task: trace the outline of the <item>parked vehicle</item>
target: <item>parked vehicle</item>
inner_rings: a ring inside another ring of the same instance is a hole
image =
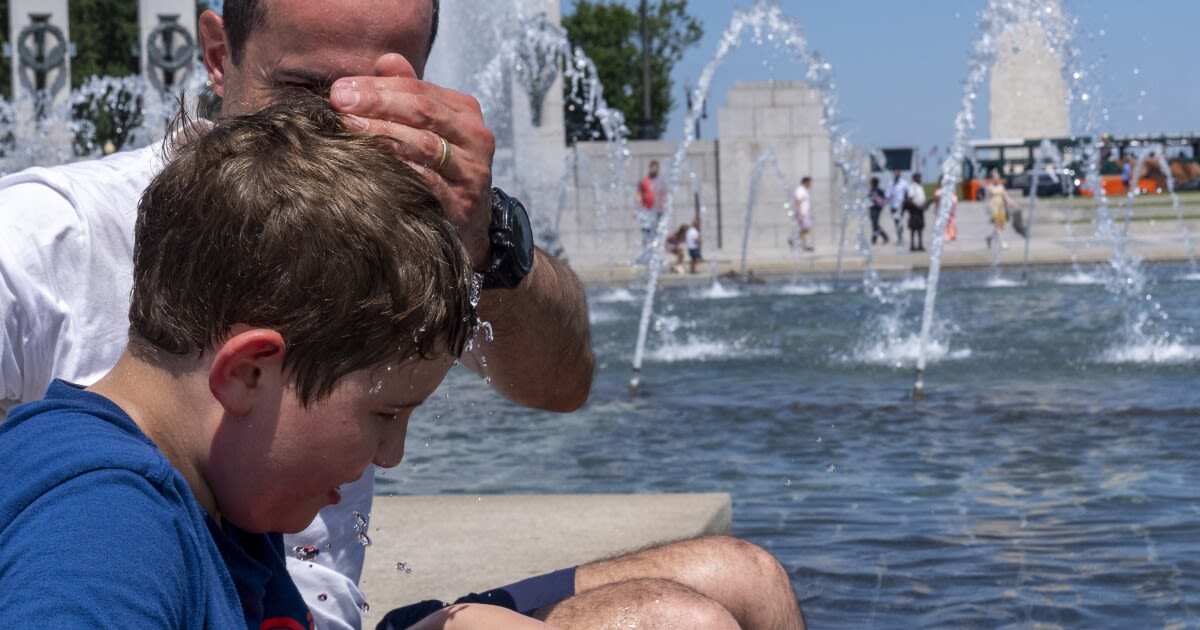
[[[1040,169],[1037,173],[1036,192],[1038,197],[1075,194],[1078,186],[1075,171],[1069,168],[1052,168]],[[1007,187],[1021,190],[1026,197],[1030,195],[1034,177],[1034,170],[1030,169],[1022,173],[1010,176]]]

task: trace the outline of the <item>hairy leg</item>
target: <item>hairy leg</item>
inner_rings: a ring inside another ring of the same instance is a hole
[[[580,566],[576,572],[576,592],[582,594],[599,587],[641,578],[650,578],[675,582],[717,602],[733,616],[745,630],[794,630],[805,626],[788,574],[774,557],[757,545],[730,536],[706,536],[666,544],[621,556]]]
[[[535,615],[555,627],[565,630],[596,630],[634,628],[641,630],[700,628],[707,630],[739,630],[739,624],[725,608],[713,600],[679,583],[660,579],[635,579],[599,586],[541,610]]]
[[[441,609],[412,626],[409,630],[550,630],[552,626],[505,608],[480,604],[456,604]]]

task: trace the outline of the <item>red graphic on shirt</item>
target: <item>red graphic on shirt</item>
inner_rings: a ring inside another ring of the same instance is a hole
[[[293,618],[287,617],[279,617],[267,619],[262,622],[260,626],[260,630],[313,630],[313,620],[311,612],[307,616],[308,627],[303,626]]]

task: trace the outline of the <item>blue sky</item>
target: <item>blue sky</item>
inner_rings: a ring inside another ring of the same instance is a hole
[[[953,120],[960,107],[968,53],[977,34],[977,14],[987,0],[845,0],[839,1],[781,0],[782,12],[800,20],[810,49],[832,64],[837,77],[838,97],[845,127],[856,144],[875,147],[892,146],[945,147],[953,138]],[[1100,105],[1109,109],[1109,132],[1118,135],[1141,133],[1200,133],[1200,57],[1195,41],[1200,19],[1200,0],[1149,0],[1142,2],[1107,0],[1063,0],[1064,11],[1078,20],[1077,40],[1086,62],[1099,62]],[[745,39],[717,70],[710,90],[709,117],[700,130],[703,138],[716,135],[716,112],[735,80],[803,79],[805,69],[768,48]],[[681,87],[686,80],[696,81],[709,61],[735,7],[750,7],[751,1],[690,0],[689,11],[700,19],[706,31],[703,40],[688,52],[675,71],[677,105],[668,124],[667,139],[682,139],[685,114]],[[976,108],[977,130],[973,137],[987,137],[986,99]],[[561,0],[563,13],[570,13],[573,0]],[[636,10],[637,0],[620,0]]]

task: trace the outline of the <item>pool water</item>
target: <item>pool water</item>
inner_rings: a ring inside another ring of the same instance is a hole
[[[787,567],[811,628],[1196,627],[1200,622],[1200,296],[1200,282],[1185,279],[1179,268],[1153,268],[1150,306],[1127,304],[1089,272],[1039,271],[1027,285],[982,273],[943,273],[923,399],[911,400],[924,283],[920,278],[885,281],[878,292],[802,282],[664,290],[658,297],[638,395],[627,389],[642,298],[635,289],[589,293],[598,372],[590,401],[582,411],[566,415],[532,412],[498,402],[483,383],[465,370],[456,370],[433,399],[413,417],[405,463],[379,477],[378,493],[457,493],[730,492],[734,501],[734,533],[766,547]],[[1157,316],[1152,328],[1133,333],[1130,323],[1144,306]]]

